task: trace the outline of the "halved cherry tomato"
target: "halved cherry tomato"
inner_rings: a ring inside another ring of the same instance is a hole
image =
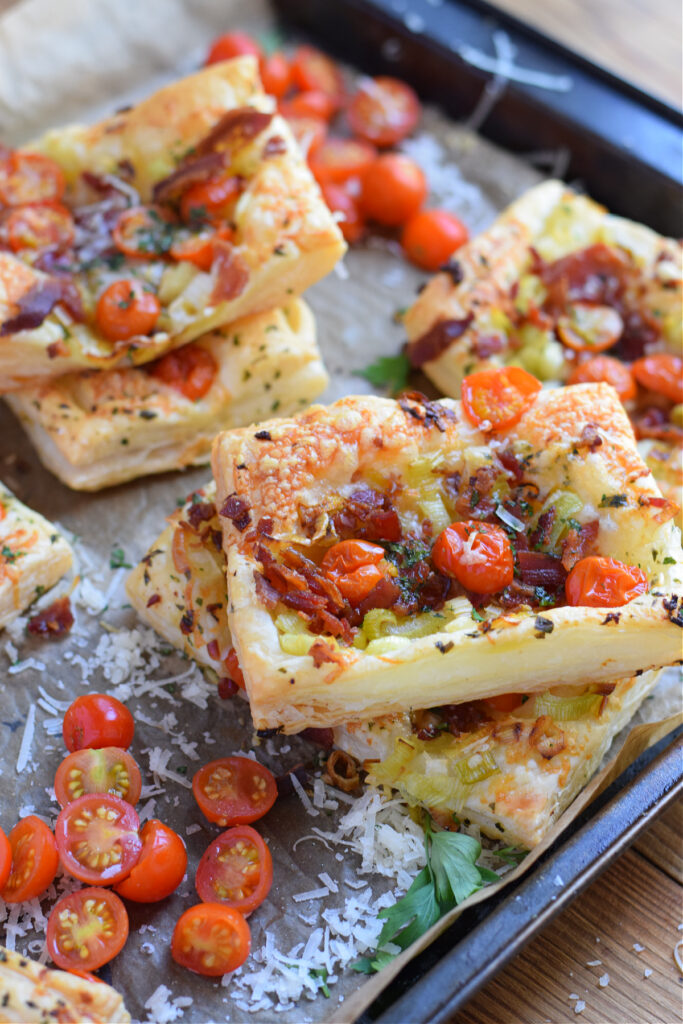
[[[176,350],[167,353],[149,367],[148,372],[153,376],[179,391],[191,401],[196,401],[205,396],[213,384],[218,368],[216,361],[208,350],[194,343],[190,343]]]
[[[321,91],[332,97],[335,101],[337,108],[343,105],[345,90],[343,77],[339,69],[329,57],[320,51],[310,46],[302,45],[295,52],[291,63],[292,81],[297,88],[302,91]]]
[[[172,227],[164,212],[152,206],[136,206],[125,210],[120,214],[112,233],[114,243],[118,249],[126,255],[137,258],[150,258],[167,253],[172,243]]]
[[[12,850],[8,839],[4,831],[0,827],[0,891],[4,888],[10,873],[12,864]]]
[[[262,817],[272,806],[277,796],[277,787],[273,775],[267,768],[251,758],[233,756],[209,762],[195,773],[192,784],[193,793],[200,808],[207,819],[224,827],[231,825],[248,824]]]
[[[242,825],[225,831],[211,843],[203,855],[198,865],[195,882],[197,893],[202,901],[208,903],[220,903],[235,909],[247,916],[265,900],[271,887],[273,879],[273,865],[270,851],[259,833],[248,825]]]
[[[62,808],[87,793],[109,793],[119,797],[132,805],[137,803],[141,790],[141,777],[139,769],[132,756],[124,749],[112,746],[97,749],[87,748],[70,753],[58,767],[55,778],[55,795]]]
[[[133,868],[130,874],[114,887],[119,895],[136,902],[148,903],[162,900],[175,891],[182,881],[187,867],[187,854],[184,842],[179,835],[159,820],[151,819],[145,823],[141,830],[142,850],[138,862]]]
[[[309,165],[314,176],[319,184],[342,183],[361,174],[372,164],[376,157],[376,150],[367,143],[355,140],[328,136],[325,140],[309,152]]]
[[[66,805],[59,814],[55,830],[57,845],[62,864],[65,870],[74,877],[89,884],[112,885],[126,877],[138,861],[142,848],[142,841],[138,835],[139,819],[133,807],[118,797],[107,794],[87,794]]]
[[[155,326],[161,311],[161,306],[157,296],[146,290],[139,280],[133,279],[123,279],[116,281],[107,287],[101,295],[97,303],[95,315],[100,332],[110,341],[128,340],[134,337],[148,335]]]
[[[285,118],[296,117],[315,117],[327,122],[331,119],[337,109],[334,99],[327,93],[318,90],[299,93],[280,104],[280,112]]]
[[[351,194],[347,188],[341,185],[331,184],[325,184],[320,187],[327,205],[332,212],[344,216],[338,222],[338,226],[345,240],[351,244],[357,242],[365,234],[365,221],[361,213],[357,198]]]
[[[419,212],[409,219],[404,225],[401,237],[401,243],[408,258],[419,267],[429,271],[437,271],[450,257],[454,252],[468,240],[468,230],[459,218],[445,210],[433,209]]]
[[[604,607],[615,607],[624,605],[648,591],[649,587],[646,575],[640,568],[623,563],[615,559],[598,556],[591,556],[581,559],[571,570],[565,582],[565,590],[567,601],[570,606]]]
[[[231,908],[217,903],[201,903],[186,910],[177,922],[172,936],[171,955],[177,963],[199,974],[215,977],[234,971],[244,963],[251,949],[251,936],[249,927],[243,915]]]
[[[88,971],[79,969],[74,967],[67,968],[63,968],[69,973],[81,978],[92,983],[104,984],[103,979]]]
[[[94,970],[109,962],[120,952],[126,941],[129,931],[128,915],[121,899],[109,890],[98,887],[87,887],[63,897],[55,904],[49,916],[47,928],[47,949],[52,960],[61,968],[84,977],[82,970]]]
[[[52,202],[43,204],[27,205],[13,209],[7,218],[5,226],[10,247],[15,251],[26,249],[38,250],[50,247],[65,248],[72,244],[74,237],[74,223],[70,211],[59,202]]]
[[[499,527],[482,522],[462,521],[451,524],[439,535],[432,550],[432,559],[439,572],[457,579],[466,589],[478,594],[492,594],[500,591],[514,581],[514,560],[511,544],[505,532]]]
[[[323,142],[327,134],[327,123],[319,118],[288,115],[287,121],[304,157]]]
[[[171,257],[177,261],[185,261],[193,264],[203,271],[209,271],[212,266],[216,251],[215,240],[233,241],[235,236],[233,229],[229,225],[225,225],[216,230],[203,231],[198,234],[180,232],[171,245],[170,252]]]
[[[504,713],[510,712],[521,705],[524,695],[520,693],[514,693],[510,694],[503,694],[492,697],[486,698],[486,703],[491,706],[494,710]]]
[[[360,206],[362,211],[368,218],[386,226],[399,226],[419,211],[427,195],[427,184],[425,176],[420,167],[411,159],[398,153],[389,153],[381,155],[366,167],[361,176]]]
[[[127,749],[132,742],[135,728],[132,714],[124,704],[115,698],[104,694],[91,693],[77,698],[67,710],[64,717],[62,731],[66,747],[71,752],[85,748],[115,747]]]
[[[644,357],[635,361],[632,365],[631,370],[636,379],[644,388],[662,395],[676,403],[683,403],[683,360],[675,355],[666,353],[661,353]]]
[[[277,52],[262,58],[260,62],[260,74],[263,86],[265,92],[279,99],[287,93],[291,80],[291,69],[287,59],[281,52]]]
[[[234,209],[234,205],[242,190],[241,179],[235,175],[193,184],[183,193],[180,203],[180,212],[182,220],[194,226],[210,223],[218,224],[228,219]]]
[[[41,895],[54,880],[59,864],[57,845],[52,830],[37,817],[32,815],[20,820],[10,833],[8,838],[12,857],[10,873],[0,895],[8,903],[19,903]]]
[[[625,402],[636,397],[636,385],[632,374],[628,366],[616,359],[605,355],[596,356],[578,364],[570,375],[568,382],[571,385],[582,383],[604,382],[613,386],[617,392],[621,401]]]
[[[352,130],[356,136],[379,147],[393,146],[412,133],[418,122],[420,115],[420,104],[417,96],[413,89],[405,83],[392,77],[382,77],[364,79],[348,107],[347,116]]]
[[[523,368],[511,366],[498,369],[494,368],[479,371],[464,378],[461,388],[462,409],[467,420],[473,425],[487,431],[503,430],[514,426],[531,405],[542,386],[540,382]]]
[[[260,59],[264,56],[261,47],[246,32],[236,31],[224,34],[218,37],[213,41],[205,61],[205,66],[225,60],[231,59],[238,56],[251,55]]]
[[[245,690],[246,686],[243,673],[239,664],[237,653],[234,647],[231,647],[224,661],[225,668],[228,676],[240,689]]]
[[[47,157],[37,153],[15,152],[0,161],[0,203],[9,206],[19,206],[60,200],[65,192],[66,184],[64,173],[59,164]]]
[[[611,307],[582,301],[577,301],[568,305],[565,313],[558,318],[556,330],[560,340],[567,346],[576,351],[600,352],[612,347],[619,339],[623,331],[623,320],[617,311]]]

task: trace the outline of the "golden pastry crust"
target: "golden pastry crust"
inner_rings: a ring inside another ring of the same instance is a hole
[[[19,614],[38,597],[53,586],[68,570],[72,563],[72,554],[70,546],[54,526],[43,517],[23,504],[7,489],[0,482],[0,629]]]
[[[65,971],[50,968],[0,946],[0,1024],[45,1024],[49,1021],[57,1021],[61,1024],[130,1024],[131,1018],[119,993],[109,985],[102,982],[92,982]]]
[[[230,596],[229,625],[244,675],[256,727],[295,732],[309,726],[328,726],[411,708],[425,708],[508,692],[541,690],[559,678],[573,686],[585,680],[612,681],[638,670],[660,667],[680,659],[681,557],[677,530],[649,472],[637,454],[632,429],[613,389],[606,385],[580,385],[572,388],[542,391],[518,424],[493,442],[462,418],[459,403],[349,397],[329,407],[314,407],[294,419],[273,421],[218,436],[212,459],[227,558]],[[648,577],[651,591],[619,609],[562,606],[542,609],[549,631],[539,630],[536,612],[526,606],[510,611],[490,606],[491,621],[482,623],[447,602],[443,630],[416,638],[389,637],[379,653],[326,643],[316,657],[287,655],[258,577],[264,569],[259,554],[264,530],[275,545],[297,545],[301,551],[314,553],[317,545],[329,546],[330,508],[338,508],[359,486],[398,491],[397,506],[404,533],[416,528],[414,492],[404,485],[411,466],[438,455],[441,473],[466,476],[504,444],[527,453],[525,477],[539,489],[539,501],[563,486],[580,498],[579,524],[597,522],[595,553],[641,567]],[[588,429],[599,434],[601,445],[585,444]]]
[[[208,462],[212,440],[219,431],[256,421],[277,411],[289,415],[316,398],[326,388],[328,379],[317,347],[314,316],[302,300],[292,299],[284,308],[244,318],[197,339],[192,345],[209,353],[217,368],[213,383],[203,398],[192,400],[141,367],[67,375],[45,384],[8,395],[6,400],[24,426],[44,464],[67,485],[78,490],[95,490],[141,476]]]
[[[232,110],[264,117],[254,137],[239,137],[227,154],[225,173],[239,177],[243,189],[234,213],[234,240],[224,261],[216,258],[208,272],[188,262],[171,262],[161,254],[143,260],[96,258],[75,265],[74,283],[79,287],[86,320],[78,323],[60,301],[36,328],[20,330],[3,338],[0,354],[0,390],[11,390],[80,369],[103,369],[147,362],[227,322],[282,305],[329,272],[346,249],[342,237],[284,120],[273,112],[273,101],[262,92],[255,59],[244,57],[214,65],[169,85],[135,107],[91,127],[73,126],[51,132],[26,149],[44,153],[62,165],[67,179],[66,204],[76,208],[93,201],[92,187],[85,200],[83,172],[94,174],[105,183],[114,181],[120,199],[122,191],[132,205],[153,199],[154,187],[186,163],[211,130]],[[153,335],[135,337],[126,342],[109,342],[94,328],[93,309],[99,296],[113,281],[134,276],[158,294],[162,309]],[[0,256],[0,322],[11,321],[28,292],[47,288],[51,276],[12,253],[1,251]]]

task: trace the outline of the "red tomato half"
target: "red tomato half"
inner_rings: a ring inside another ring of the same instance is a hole
[[[642,358],[634,362],[631,367],[633,374],[640,385],[651,391],[661,394],[675,403],[683,403],[683,360],[673,354],[661,353]]]
[[[138,835],[139,819],[133,807],[118,797],[107,794],[88,794],[64,806],[58,817],[55,832],[60,857],[64,869],[74,877],[89,884],[112,885],[126,877],[138,861],[142,848],[142,841]]]
[[[400,226],[417,213],[427,197],[427,181],[421,168],[411,159],[398,153],[387,153],[381,155],[366,167],[361,177],[360,207],[365,216],[385,226],[394,227]]]
[[[9,244],[14,251],[25,249],[65,248],[71,245],[74,239],[74,223],[70,211],[60,203],[52,202],[43,204],[21,206],[12,210],[5,223]]]
[[[140,281],[134,278],[117,280],[107,287],[100,296],[96,306],[95,317],[100,331],[108,341],[125,341],[137,336],[145,336],[153,331],[162,308],[155,294],[146,290]]]
[[[199,974],[216,977],[234,971],[244,963],[250,953],[251,939],[249,927],[243,915],[232,908],[215,903],[202,903],[188,909],[178,920],[173,933],[171,948],[171,955],[177,963]]]
[[[11,850],[11,870],[0,895],[7,903],[19,903],[41,895],[54,880],[59,863],[57,845],[52,831],[36,816],[31,815],[20,820],[10,833],[8,838]]]
[[[240,689],[245,690],[246,686],[243,673],[239,664],[237,653],[234,647],[230,647],[227,655],[224,660],[224,664],[228,678],[234,682]]]
[[[338,67],[327,55],[312,47],[304,45],[297,48],[294,54],[291,65],[292,80],[295,86],[304,92],[309,91],[321,91],[333,98],[338,108],[343,104],[345,91],[343,77]]]
[[[454,215],[444,210],[433,209],[419,212],[405,223],[401,237],[401,243],[406,254],[411,261],[423,269],[430,271],[437,271],[443,266],[456,250],[468,240],[468,231],[464,224]]]
[[[324,141],[309,152],[309,164],[312,172],[319,184],[342,183],[363,173],[372,163],[376,156],[376,150],[367,143],[355,140],[328,136]]]
[[[195,884],[200,899],[206,903],[219,903],[233,908],[247,916],[263,902],[271,888],[273,877],[273,866],[270,851],[259,833],[248,825],[242,825],[228,830],[216,838],[209,846],[199,862]]]
[[[0,891],[4,888],[9,877],[12,864],[12,850],[8,838],[4,832],[0,827]]]
[[[462,409],[467,420],[475,426],[487,431],[494,431],[507,429],[515,425],[533,402],[542,385],[538,380],[521,367],[510,366],[498,369],[488,369],[476,372],[464,378],[461,389]]]
[[[486,703],[492,707],[493,709],[502,713],[508,713],[520,706],[524,695],[519,693],[514,693],[510,694],[503,694],[488,698],[486,698]]]
[[[417,96],[413,89],[405,83],[392,77],[378,77],[363,80],[347,111],[348,120],[355,135],[362,139],[379,147],[393,146],[412,133],[418,122],[420,115],[420,104]]]
[[[242,191],[242,180],[235,175],[193,184],[183,193],[180,203],[180,213],[183,221],[192,225],[201,225],[206,223],[219,224],[230,218],[235,204]]]
[[[260,62],[260,75],[265,92],[279,99],[284,96],[288,89],[291,81],[291,70],[288,60],[282,53],[276,52],[267,57],[263,57]]]
[[[121,212],[112,232],[114,244],[125,255],[136,258],[152,258],[167,253],[171,245],[170,224],[163,211],[154,207],[146,206],[135,206]]]
[[[59,164],[47,157],[37,153],[14,152],[0,162],[0,205],[12,206],[57,201],[61,200],[66,188],[65,176]]]
[[[77,698],[66,711],[63,722],[63,736],[66,747],[71,752],[85,748],[118,747],[126,750],[132,742],[135,728],[132,714],[125,705],[115,698],[104,694],[91,693]]]
[[[318,117],[287,115],[287,121],[301,152],[305,157],[323,142],[327,134],[327,123]]]
[[[62,808],[85,794],[98,793],[108,793],[119,797],[134,806],[138,801],[142,785],[140,772],[132,756],[124,749],[112,746],[97,749],[87,748],[70,753],[59,766],[55,778],[55,794]]]
[[[568,305],[565,313],[558,318],[556,331],[561,341],[570,348],[580,352],[600,352],[613,346],[622,334],[624,325],[621,317],[617,311],[611,307],[588,302],[577,301]]]
[[[211,46],[205,62],[205,66],[222,61],[245,55],[252,55],[259,59],[263,58],[263,53],[259,45],[246,32],[236,31],[224,34],[216,38]]]
[[[151,819],[145,823],[140,833],[143,845],[139,861],[133,868],[129,876],[115,886],[115,890],[119,895],[136,902],[148,903],[162,900],[175,891],[182,881],[187,867],[187,854],[184,842],[174,831],[157,819]]]
[[[192,784],[194,796],[201,810],[209,821],[215,822],[223,827],[231,825],[248,824],[262,817],[272,807],[277,795],[277,787],[272,773],[266,768],[250,758],[234,756],[213,761],[204,766],[195,773]]]
[[[129,930],[128,916],[125,907],[119,897],[106,888],[88,887],[63,897],[55,904],[49,916],[47,928],[47,946],[50,957],[60,967],[82,976],[81,971],[95,970],[112,960],[122,948],[128,936]]]
[[[598,355],[583,362],[576,366],[569,378],[568,384],[604,382],[613,386],[617,392],[621,401],[625,402],[636,397],[636,385],[632,374],[628,366],[613,357],[602,355]]]
[[[361,213],[357,199],[349,191],[344,185],[326,184],[321,186],[322,193],[328,207],[333,213],[341,214],[343,218],[338,221],[338,226],[345,240],[351,244],[359,241],[365,233],[365,221]]]
[[[565,582],[565,591],[568,604],[572,606],[603,607],[615,607],[624,605],[648,591],[649,587],[646,575],[640,568],[623,563],[615,559],[597,556],[590,556],[580,560],[572,569]]]
[[[213,384],[218,368],[215,360],[208,350],[194,343],[190,343],[163,356],[147,369],[150,374],[177,390],[191,401],[197,401],[205,396]]]
[[[432,551],[433,562],[439,571],[458,580],[466,589],[478,594],[494,594],[512,583],[514,575],[514,560],[510,541],[502,528],[482,522],[460,521],[446,528],[438,537]]]
[[[299,93],[280,104],[280,113],[288,119],[292,117],[311,117],[318,118],[326,122],[330,120],[336,111],[336,105],[334,99],[328,94],[319,90]]]

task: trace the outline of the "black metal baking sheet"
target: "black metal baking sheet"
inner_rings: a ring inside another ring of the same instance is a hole
[[[472,113],[490,76],[462,60],[453,48],[465,43],[493,56],[493,32],[504,28],[517,50],[517,65],[571,78],[572,88],[564,93],[510,81],[479,130],[486,136],[517,153],[565,147],[569,156],[566,179],[579,182],[591,196],[619,214],[638,220],[671,237],[683,234],[683,191],[681,187],[681,160],[683,153],[683,114],[481,0],[274,0],[274,5],[286,23],[308,33],[326,49],[367,72],[393,74],[413,84],[422,97],[436,102],[459,120]]]

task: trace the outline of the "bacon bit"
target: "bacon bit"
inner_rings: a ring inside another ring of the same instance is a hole
[[[81,321],[83,317],[80,295],[72,282],[64,278],[53,277],[38,282],[21,296],[17,304],[17,313],[0,326],[0,337],[39,327],[57,304],[64,303],[74,318]]]
[[[338,539],[354,539],[396,542],[401,539],[401,526],[398,514],[388,496],[367,487],[351,494],[340,511],[331,516],[330,524]]]
[[[464,272],[461,264],[455,259],[450,259],[439,268],[440,272],[448,274],[451,278],[453,284],[458,285],[464,278]]]
[[[566,571],[570,572],[576,563],[588,554],[598,535],[600,522],[598,518],[581,525],[580,531],[572,528],[568,532],[562,546],[562,554],[561,558],[562,564]]]
[[[280,599],[280,595],[261,572],[254,571],[254,582],[257,595],[260,602],[268,608],[272,609],[276,606]]]
[[[261,112],[251,107],[243,107],[227,111],[207,134],[195,147],[195,154],[198,158],[217,150],[220,143],[221,153],[228,150],[232,153],[243,146],[264,131],[270,124],[273,118],[273,114]]]
[[[227,677],[223,677],[218,680],[218,694],[221,699],[229,699],[235,696],[239,692],[239,688],[235,682]]]
[[[68,355],[68,349],[63,339],[59,339],[59,340],[48,345],[46,350],[49,359],[51,359]]]
[[[392,580],[384,576],[362,602],[356,607],[352,622],[360,624],[366,612],[374,608],[390,608],[397,604],[401,595],[400,587]]]
[[[309,649],[308,653],[312,656],[315,668],[317,668],[326,663],[333,663],[342,666],[346,663],[342,652],[333,648],[323,640],[316,640]]]
[[[542,715],[535,722],[529,737],[529,745],[536,750],[544,759],[549,760],[564,749],[566,745],[566,739],[564,733],[549,715]]]
[[[146,604],[147,608],[151,607],[161,602],[162,599],[160,594],[157,593],[152,595],[148,600]]]
[[[428,428],[434,424],[441,433],[445,432],[446,428],[443,421],[447,420],[452,422],[456,419],[453,411],[437,402],[431,402],[419,391],[403,392],[402,398],[398,401],[400,408],[413,418],[421,422]]]
[[[586,447],[588,451],[592,452],[602,445],[603,441],[598,431],[596,423],[588,423],[583,428],[577,446],[581,448]]]
[[[640,310],[621,311],[624,327],[621,337],[612,350],[612,354],[624,361],[631,362],[644,356],[649,349],[659,340],[660,332],[658,324]]]
[[[419,710],[413,713],[412,720],[412,731],[417,734],[418,739],[425,741],[436,738],[441,732],[440,726],[442,721],[439,715],[433,711],[427,710]]]
[[[214,242],[214,257],[211,271],[215,273],[215,282],[210,301],[214,303],[224,300],[231,300],[242,294],[249,280],[249,273],[247,268],[231,243],[219,239]]]
[[[69,632],[74,624],[74,619],[68,595],[56,599],[46,608],[29,619],[27,631],[33,635],[46,639],[52,640],[57,639]]]
[[[634,418],[633,425],[637,439],[650,438],[680,444],[683,440],[683,429],[672,423],[669,418],[669,412],[652,405],[642,414]]]
[[[557,517],[557,508],[553,505],[543,513],[539,517],[536,529],[531,534],[529,538],[530,545],[534,547],[544,546],[548,543],[554,523]]]
[[[477,469],[455,500],[455,510],[462,519],[485,519],[491,517],[495,511],[496,503],[489,495],[499,474],[497,466],[485,466]]]
[[[283,137],[276,135],[270,137],[266,142],[263,148],[262,155],[262,159],[268,159],[283,154],[287,152],[287,143]]]
[[[464,334],[474,319],[473,313],[462,319],[450,319],[439,321],[420,337],[409,343],[407,352],[409,360],[412,366],[418,368],[440,356],[455,341]]]
[[[535,551],[517,551],[518,564],[521,582],[531,586],[556,587],[564,584],[567,573],[560,559],[546,553]]]
[[[215,602],[206,606],[209,613],[213,617],[215,621],[219,621],[219,617],[218,613],[222,608],[223,606],[221,602]]]
[[[234,493],[227,497],[220,510],[220,515],[231,520],[236,528],[242,533],[251,522],[250,507],[248,502]]]
[[[551,263],[543,263],[537,271],[548,293],[543,307],[554,314],[562,313],[570,302],[583,301],[612,306],[616,306],[623,295],[629,270],[628,260],[618,251],[601,242],[570,254]]]
[[[265,430],[260,430],[255,433],[254,436],[255,439],[260,440],[271,441],[272,439],[271,435],[269,431],[264,429]]]
[[[511,447],[497,453],[497,457],[512,482],[519,484],[522,482],[524,471],[521,460]]]
[[[450,733],[457,737],[462,734],[475,731],[490,719],[480,701],[470,701],[455,705],[446,705],[434,709],[446,723]]]
[[[152,192],[152,196],[155,203],[170,203],[177,199],[192,185],[208,181],[220,175],[226,165],[226,155],[221,153],[210,153],[199,158],[192,158],[185,161],[173,172],[165,178],[156,183]]]
[[[210,520],[216,515],[216,508],[213,502],[198,501],[192,503],[187,513],[187,519],[194,530],[198,531],[201,524]]]
[[[257,526],[257,532],[261,535],[265,537],[271,538],[274,524],[272,516],[264,516],[259,519]]]
[[[653,496],[645,496],[639,499],[639,504],[642,506],[655,508],[659,510],[653,517],[657,523],[662,524],[677,516],[680,511],[678,504],[663,497]]]
[[[348,793],[356,789],[360,785],[359,763],[352,755],[340,750],[334,750],[327,759],[326,770],[327,781],[337,788]]]
[[[325,749],[331,749],[334,742],[334,734],[332,728],[317,728],[311,727],[303,730],[298,736],[313,743]]]
[[[487,334],[476,337],[473,341],[472,348],[475,355],[481,359],[487,359],[492,355],[501,351],[505,348],[506,341],[505,337],[501,334]]]
[[[192,633],[194,626],[194,609],[190,609],[185,611],[180,620],[179,628],[182,634],[186,636]]]

